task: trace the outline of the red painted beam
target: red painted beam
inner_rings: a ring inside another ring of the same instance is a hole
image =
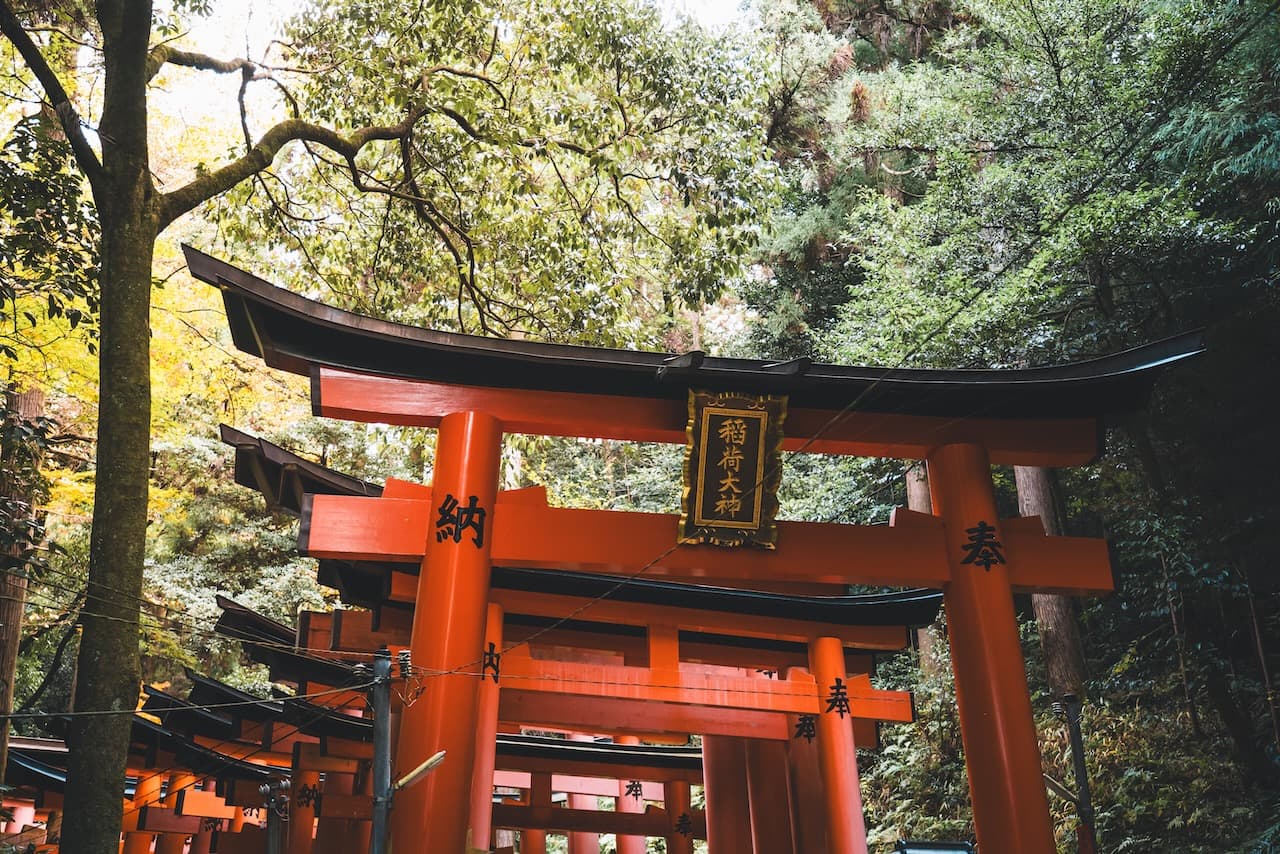
[[[315,414],[347,420],[435,427],[446,414],[465,410],[486,412],[498,418],[507,432],[684,444],[687,415],[686,402],[602,395],[471,387],[376,376],[323,367],[314,369],[312,403]],[[995,464],[1065,467],[1090,463],[1098,454],[1098,426],[1095,418],[1028,420],[918,416],[852,412],[840,417],[830,411],[793,408],[788,411],[783,448],[829,454],[922,459],[936,446],[954,443],[975,443],[987,447]]]
[[[662,556],[645,571],[650,576],[718,577],[760,581],[851,583],[879,583],[903,586],[940,586],[948,579],[942,530],[923,527],[905,534],[889,527],[780,522],[779,549],[772,551],[743,549],[727,550],[708,545],[680,546],[665,554],[677,540],[678,517],[674,515],[552,508],[500,503],[494,509],[492,558],[495,565],[615,573],[633,571]],[[311,557],[353,560],[420,561],[427,547],[429,527],[435,519],[429,502],[419,500],[316,495],[304,504],[300,550]]]
[[[642,700],[601,697],[581,697],[508,689],[503,689],[498,706],[498,718],[528,726],[542,726],[591,732],[603,731],[642,734],[665,732],[672,734],[726,735],[785,741],[795,735],[786,715],[780,712],[757,712],[746,709],[726,709],[674,703],[652,703]],[[868,747],[878,744],[876,721],[854,717],[854,735],[860,744]],[[560,766],[549,766],[542,771],[568,771]]]
[[[676,546],[677,515],[554,508],[500,501],[494,509],[492,556],[495,565],[628,574],[645,567],[645,576],[756,581],[941,587],[950,581],[948,542],[964,542],[963,538],[947,537],[942,521],[929,515],[897,510],[889,527],[815,523],[781,522],[777,550],[723,549],[708,545]],[[427,547],[429,526],[434,519],[429,502],[419,500],[317,495],[305,504],[300,549],[312,557],[363,560],[420,561]],[[1114,585],[1104,540],[1045,536],[1037,518],[999,520],[999,529],[1009,553],[1018,555],[1010,581],[1016,590],[1058,590],[1084,594],[1111,591]]]
[[[608,777],[552,774],[551,791],[592,795],[600,797],[617,797],[619,780],[636,780],[641,782],[643,800],[663,801],[663,788],[660,782],[653,782],[645,778],[655,776],[651,769],[628,769],[620,765],[618,776]],[[499,787],[521,789],[530,789],[532,772],[516,770],[503,770],[520,762],[519,757],[510,760],[498,760],[499,769],[495,769],[494,786]],[[623,773],[629,770],[635,773]]]
[[[572,614],[580,615],[581,619],[613,624],[637,626],[668,625],[681,630],[745,638],[772,639],[804,643],[816,637],[827,636],[839,637],[847,646],[877,650],[900,650],[910,642],[903,626],[849,626],[725,612],[698,611],[673,606],[642,604],[605,599],[601,600],[512,590],[492,589],[491,600],[502,604],[506,613],[557,618]]]
[[[674,820],[663,810],[652,808],[642,813],[625,813],[610,811],[568,809],[555,807],[504,804],[493,805],[493,826],[507,828],[529,828],[565,832],[612,833],[625,835],[662,837],[670,833]],[[705,819],[702,811],[690,811],[693,838],[705,838]]]

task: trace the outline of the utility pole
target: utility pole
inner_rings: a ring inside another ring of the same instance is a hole
[[[373,812],[372,816],[370,854],[387,854],[387,836],[389,815],[393,793],[391,778],[391,659],[389,650],[384,647],[376,653],[373,667],[374,683],[372,690],[373,724],[373,742],[374,752],[372,765],[373,783]]]
[[[389,815],[395,793],[419,781],[441,764],[445,757],[445,751],[439,751],[421,763],[398,781],[392,782],[391,723],[391,657],[388,649],[384,647],[375,654],[371,700],[374,715],[373,726],[373,744],[374,750],[372,764],[373,788],[373,812],[372,816],[370,854],[387,854],[388,850]],[[399,654],[400,678],[407,680],[411,677],[413,669],[408,650]]]

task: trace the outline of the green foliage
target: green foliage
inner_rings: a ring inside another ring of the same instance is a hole
[[[7,390],[0,398],[0,572],[37,575],[47,566],[50,552],[56,553],[57,547],[46,542],[45,517],[39,508],[48,496],[48,482],[41,469],[41,462],[58,432],[58,424],[52,419],[44,416],[26,417],[14,408],[15,396]]]
[[[253,245],[298,251],[307,261],[294,275],[323,285],[327,298],[366,313],[433,327],[627,346],[649,345],[683,305],[696,306],[719,295],[755,242],[761,205],[773,183],[763,160],[758,118],[759,74],[740,43],[710,38],[692,25],[664,27],[655,8],[628,0],[560,0],[554,3],[495,0],[424,5],[407,17],[398,5],[349,2],[320,4],[293,23],[290,63],[314,69],[293,97],[301,114],[342,127],[371,123],[394,126],[409,114],[424,116],[407,144],[373,146],[353,164],[330,164],[301,149],[278,165],[272,179],[247,185],[223,200],[217,214],[236,254]],[[353,169],[366,196],[341,190]]]
[[[877,674],[878,687],[914,691],[917,719],[914,723],[881,727],[879,749],[858,754],[869,844],[883,851],[900,839],[961,840],[971,838],[971,814],[949,653],[942,637],[938,635],[924,669],[917,653],[894,655],[880,664]],[[941,626],[929,631],[942,632]]]
[[[0,354],[13,361],[23,349],[39,349],[51,337],[46,329],[37,329],[45,318],[63,319],[70,328],[94,326],[97,305],[98,225],[96,211],[82,193],[81,179],[72,167],[71,151],[65,141],[54,137],[47,121],[39,114],[22,118],[13,126],[0,151],[0,330]]]
[[[506,442],[517,463],[513,467],[519,486],[540,485],[547,487],[549,501],[554,505],[585,508],[669,513],[678,512],[682,479],[683,448],[673,446],[597,440],[573,440],[548,437],[510,436]]]

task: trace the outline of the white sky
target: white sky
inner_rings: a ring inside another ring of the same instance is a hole
[[[170,118],[181,131],[153,141],[154,168],[165,190],[191,179],[189,157],[193,137],[205,143],[205,156],[215,163],[231,148],[243,146],[235,105],[239,75],[213,75],[177,69],[167,72],[159,91],[153,92],[152,109]],[[199,51],[220,58],[243,56],[261,60],[270,40],[278,36],[284,22],[303,5],[303,0],[217,0],[209,17],[190,19],[191,31]],[[745,16],[740,7],[744,0],[650,0],[672,18],[683,10],[710,30],[717,31]],[[251,132],[255,137],[266,128],[257,124],[273,114],[271,108],[263,109],[273,96],[262,87],[249,93],[251,99],[268,98],[254,109],[251,103]]]
[[[193,22],[195,31],[205,34],[220,32],[224,34],[223,50],[236,55],[244,55],[248,46],[250,58],[258,58],[267,41],[279,31],[281,23],[303,5],[301,0],[221,0],[213,4],[213,13],[207,18]],[[649,0],[667,12],[686,12],[709,29],[718,29],[742,17],[741,0]],[[202,38],[202,44],[209,43]]]

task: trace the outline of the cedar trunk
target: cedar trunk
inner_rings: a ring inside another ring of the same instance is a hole
[[[1068,596],[1036,593],[1032,595],[1033,608],[1040,636],[1051,694],[1057,698],[1071,693],[1083,699],[1086,672],[1081,638],[1073,599]],[[1053,491],[1052,472],[1047,468],[1014,466],[1020,511],[1021,516],[1039,516],[1049,536],[1060,536],[1062,532],[1060,510]]]
[[[905,474],[907,507],[914,512],[932,513],[931,499],[927,475],[923,462],[917,462],[908,468]],[[930,677],[936,676],[938,670],[934,647],[936,621],[933,625],[920,627],[916,631],[916,640],[921,668],[924,675]]]
[[[98,135],[102,142],[102,177],[93,189],[102,227],[100,295],[100,390],[94,512],[90,546],[90,563],[74,702],[76,712],[110,712],[73,718],[67,734],[69,753],[62,849],[80,854],[117,854],[131,716],[139,695],[138,601],[141,594],[148,494],[150,409],[149,303],[154,242],[158,232],[155,195],[148,167],[146,91],[146,62],[151,20],[151,3],[137,0],[101,0],[96,7],[102,31],[105,70],[103,111]]]

